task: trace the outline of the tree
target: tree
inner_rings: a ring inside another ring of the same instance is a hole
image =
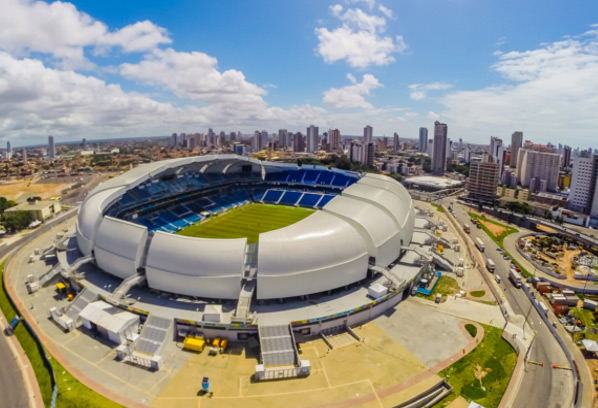
[[[6,209],[16,206],[17,204],[15,201],[9,200],[4,197],[0,197],[0,214],[3,214]]]
[[[33,218],[32,214],[30,212],[22,211],[18,211],[4,215],[4,224],[7,230],[18,231],[28,227],[31,222],[32,222]]]

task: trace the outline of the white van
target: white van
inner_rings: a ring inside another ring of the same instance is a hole
[[[496,282],[499,284],[501,283],[501,279],[499,275],[496,275],[495,278]]]

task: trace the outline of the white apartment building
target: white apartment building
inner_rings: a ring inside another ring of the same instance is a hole
[[[598,201],[596,185],[598,180],[598,157],[594,156],[589,158],[576,157],[573,164],[573,168],[568,207],[572,210],[581,213],[588,214],[593,218],[598,218]]]
[[[556,191],[558,183],[558,179],[560,164],[560,155],[557,153],[543,152],[524,148],[520,148],[518,153],[517,162],[517,177],[522,186],[533,191]]]

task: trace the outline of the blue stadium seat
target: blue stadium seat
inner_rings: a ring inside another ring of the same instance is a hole
[[[289,173],[289,174],[286,181],[291,182],[301,182],[305,173],[303,170],[294,170]]]
[[[331,171],[326,170],[320,172],[320,175],[317,181],[317,184],[322,185],[330,185],[335,173]]]
[[[263,198],[263,202],[266,203],[277,203],[280,198],[284,192],[285,191],[275,190],[268,190],[265,194]]]
[[[305,170],[305,175],[303,179],[303,183],[306,184],[314,184],[318,178],[321,172],[316,170]]]
[[[300,200],[298,204],[301,206],[306,207],[314,207],[320,200],[322,196],[321,194],[307,193],[305,193]]]
[[[318,209],[319,208],[322,208],[331,200],[336,196],[333,195],[323,195],[321,199],[317,204]]]
[[[299,192],[291,191],[286,191],[282,197],[279,203],[280,204],[291,205],[295,205],[303,193]]]

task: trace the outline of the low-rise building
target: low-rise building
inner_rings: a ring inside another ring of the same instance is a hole
[[[59,201],[55,200],[35,200],[23,203],[5,210],[5,214],[8,214],[22,211],[32,213],[32,221],[42,221],[53,216],[61,211],[61,206]]]

